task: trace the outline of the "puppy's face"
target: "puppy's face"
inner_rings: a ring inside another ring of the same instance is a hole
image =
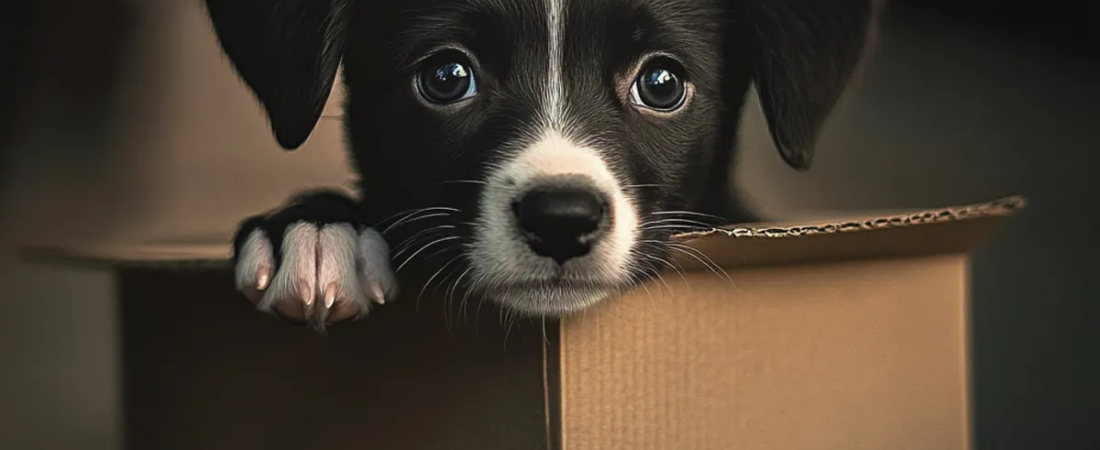
[[[698,224],[698,217],[682,216],[695,207],[710,171],[729,169],[710,165],[730,148],[743,94],[755,79],[776,144],[794,168],[808,167],[814,136],[856,62],[870,14],[866,1],[813,0],[774,2],[699,0],[411,0],[381,6],[364,2],[285,0],[283,8],[308,17],[295,33],[272,25],[267,58],[234,55],[234,41],[247,41],[228,27],[248,15],[247,8],[207,0],[224,47],[267,108],[278,138],[285,147],[297,147],[313,127],[318,98],[341,56],[347,88],[346,122],[369,216],[376,220],[407,210],[392,228],[405,244],[394,250],[398,263],[424,253],[445,256],[456,283],[462,283],[512,309],[538,315],[553,315],[582,309],[665,268],[669,235]],[[279,22],[277,10],[267,12],[263,23]]]
[[[416,186],[447,186],[428,195],[421,205],[455,207],[462,218],[452,245],[463,247],[469,285],[511,308],[536,314],[553,314],[585,307],[653,272],[663,250],[660,244],[676,227],[656,227],[656,212],[687,209],[684,192],[693,188],[686,176],[698,172],[698,163],[709,160],[719,122],[722,39],[719,24],[720,12],[712,2],[693,0],[535,1],[454,0],[422,2],[392,17],[364,11],[352,22],[355,29],[372,29],[377,21],[401,24],[389,35],[351,39],[345,73],[350,92],[349,126],[368,192],[407,188],[414,178]],[[388,174],[395,165],[415,169],[398,180]],[[462,193],[447,200],[439,195],[444,189]],[[448,186],[446,181],[467,180],[466,187]]]

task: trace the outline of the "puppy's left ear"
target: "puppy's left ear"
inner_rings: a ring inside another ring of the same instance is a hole
[[[350,0],[204,0],[222,48],[243,80],[251,88],[266,111],[276,139],[283,148],[290,150],[298,148],[312,132],[329,97],[344,51],[346,39],[346,26],[350,13]]]
[[[735,27],[744,41],[735,45],[748,47],[747,59],[752,71],[752,76],[771,135],[784,160],[796,170],[806,170],[811,166],[818,132],[839,99],[864,52],[879,0],[733,0],[739,7],[735,9]]]

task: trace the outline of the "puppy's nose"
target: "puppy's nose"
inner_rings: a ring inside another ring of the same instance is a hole
[[[586,255],[590,250],[591,244],[603,231],[608,214],[607,202],[604,196],[592,190],[581,187],[549,186],[535,188],[525,193],[513,205],[514,213],[532,251],[539,255],[552,258],[559,264],[563,264],[568,260]]]

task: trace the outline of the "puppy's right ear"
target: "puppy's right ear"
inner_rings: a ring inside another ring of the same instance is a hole
[[[299,147],[313,131],[330,94],[345,46],[347,21],[350,15],[350,0],[205,0],[206,6],[222,48],[241,77],[254,92],[266,112],[276,139],[284,149],[293,150]]]

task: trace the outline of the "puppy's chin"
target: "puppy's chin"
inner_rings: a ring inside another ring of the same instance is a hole
[[[555,318],[586,309],[618,293],[621,289],[611,286],[571,286],[566,282],[556,284],[522,285],[508,285],[486,290],[487,297],[510,311],[534,317],[549,318]]]

